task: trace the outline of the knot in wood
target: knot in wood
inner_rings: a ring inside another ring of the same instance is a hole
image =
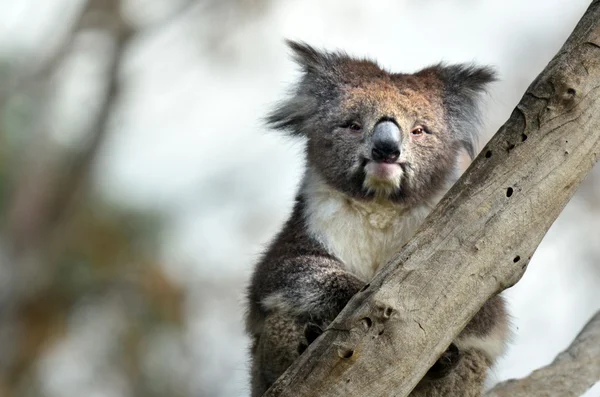
[[[378,302],[380,303],[376,303],[376,313],[377,317],[383,321],[387,321],[388,320],[393,316],[396,311],[391,305],[383,303],[384,302]]]

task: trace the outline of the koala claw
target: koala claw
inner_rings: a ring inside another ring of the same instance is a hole
[[[461,356],[460,352],[456,345],[453,342],[444,353],[440,357],[427,373],[426,378],[431,380],[438,379],[442,378],[448,375],[458,364],[460,360]]]
[[[323,332],[322,328],[316,324],[311,322],[307,322],[305,326],[304,331],[304,336],[306,340],[299,343],[298,350],[297,348],[299,354],[302,354],[313,341],[320,336]]]

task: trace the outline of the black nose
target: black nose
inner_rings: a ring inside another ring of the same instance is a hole
[[[391,121],[381,121],[375,126],[372,138],[372,149],[371,154],[374,161],[380,162],[393,163],[400,157],[400,138],[401,136],[399,127]]]

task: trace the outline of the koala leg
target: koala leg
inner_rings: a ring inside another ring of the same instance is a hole
[[[419,383],[410,395],[410,397],[481,397],[487,373],[491,363],[488,357],[481,351],[474,349],[460,352],[460,358],[455,367],[444,377],[433,379],[426,377]]]
[[[252,364],[251,377],[252,397],[260,397],[277,379],[309,345],[322,331],[321,325],[304,319],[278,312],[272,312],[266,318],[262,327],[263,332],[256,338],[252,353]]]

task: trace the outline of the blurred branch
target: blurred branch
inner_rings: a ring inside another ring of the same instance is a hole
[[[10,388],[22,380],[22,376],[30,367],[38,352],[55,329],[61,328],[65,310],[70,306],[64,295],[52,290],[52,282],[56,280],[56,264],[52,257],[57,245],[51,243],[60,239],[62,233],[56,229],[60,222],[65,222],[65,212],[75,204],[74,198],[81,192],[99,149],[109,130],[109,122],[115,108],[120,91],[119,71],[126,48],[134,32],[122,16],[120,0],[88,0],[79,17],[57,51],[32,74],[25,75],[0,101],[10,97],[11,93],[26,89],[26,84],[41,85],[42,96],[51,104],[51,92],[46,87],[72,51],[75,37],[83,31],[94,29],[110,36],[115,41],[106,66],[106,89],[87,135],[90,136],[83,149],[74,154],[66,166],[64,162],[65,153],[47,145],[47,134],[41,124],[42,132],[32,140],[22,161],[22,168],[14,178],[6,207],[6,224],[2,230],[0,266],[0,280],[4,280],[0,297],[0,325],[22,327],[23,342],[15,345],[10,353],[6,352],[0,364],[0,395],[8,395],[5,386]]]
[[[85,180],[95,159],[101,145],[108,132],[110,119],[117,102],[120,91],[119,71],[124,52],[133,33],[132,28],[123,20],[119,5],[120,0],[91,0],[89,8],[89,19],[84,18],[82,28],[86,27],[85,22],[96,22],[95,18],[103,22],[104,28],[112,33],[115,38],[115,46],[107,72],[107,91],[101,103],[100,109],[90,131],[90,138],[86,147],[79,151],[68,168],[68,172],[61,185],[56,188],[58,193],[50,206],[49,220],[58,219],[73,202],[73,198],[77,193]]]
[[[102,206],[102,200],[88,194],[89,176],[99,152],[111,128],[111,123],[118,107],[122,89],[121,72],[126,53],[134,35],[138,33],[124,16],[121,0],[87,0],[67,35],[50,57],[21,76],[18,82],[0,94],[0,103],[31,89],[28,95],[36,95],[42,103],[51,104],[56,88],[53,80],[78,47],[73,45],[79,35],[90,30],[112,40],[109,50],[102,60],[104,73],[98,107],[90,111],[83,146],[75,150],[66,150],[52,141],[43,111],[36,114],[38,129],[36,136],[26,143],[26,155],[17,157],[19,162],[8,179],[10,186],[0,238],[0,340],[3,346],[0,358],[0,396],[35,395],[36,365],[52,345],[70,332],[68,320],[84,297],[99,303],[117,294],[128,324],[122,331],[131,337],[121,360],[128,359],[121,372],[134,385],[133,389],[146,390],[136,383],[144,367],[139,361],[138,349],[143,348],[141,331],[149,322],[172,325],[180,323],[183,315],[181,309],[183,295],[163,274],[155,258],[155,248],[145,244],[149,226],[135,223],[149,220],[150,214],[135,214],[129,209]],[[134,395],[157,395],[138,391]]]
[[[545,367],[539,369],[523,379],[506,381],[497,385],[487,393],[485,397],[542,397],[546,396],[579,397],[600,380],[600,311],[591,319],[567,349],[558,355],[552,363]]]
[[[74,40],[78,32],[92,28],[98,28],[105,29],[107,24],[115,24],[106,19],[107,16],[114,16],[118,6],[118,1],[112,0],[85,0],[65,36],[56,49],[40,62],[29,67],[29,69],[15,75],[12,79],[12,85],[4,92],[0,92],[0,109],[4,106],[7,100],[16,92],[28,91],[33,87],[43,82],[47,82],[71,51]],[[115,26],[110,29],[115,30]]]
[[[16,187],[13,198],[8,210],[9,216],[8,237],[17,253],[34,249],[39,243],[47,238],[49,233],[72,203],[87,175],[99,149],[108,131],[108,124],[119,94],[120,88],[118,73],[124,51],[133,33],[132,29],[122,17],[119,0],[89,0],[70,37],[66,41],[57,57],[43,68],[44,73],[53,74],[58,67],[69,53],[70,44],[80,31],[88,29],[100,29],[114,37],[115,45],[107,69],[107,89],[88,134],[89,138],[85,147],[77,153],[68,166],[65,173],[56,178],[56,174],[60,174],[60,170],[54,169],[51,164],[39,160],[40,151],[46,150],[35,145],[31,148],[30,159],[26,164],[26,168]]]
[[[58,47],[45,59],[40,62],[29,67],[29,70],[20,71],[11,77],[11,83],[4,91],[0,90],[0,110],[4,107],[7,101],[17,92],[27,91],[36,85],[43,81],[47,81],[50,75],[55,71],[66,56],[70,52],[75,34],[79,30],[83,16],[85,15],[88,8],[85,4],[75,21],[67,33],[65,39],[61,41]]]

